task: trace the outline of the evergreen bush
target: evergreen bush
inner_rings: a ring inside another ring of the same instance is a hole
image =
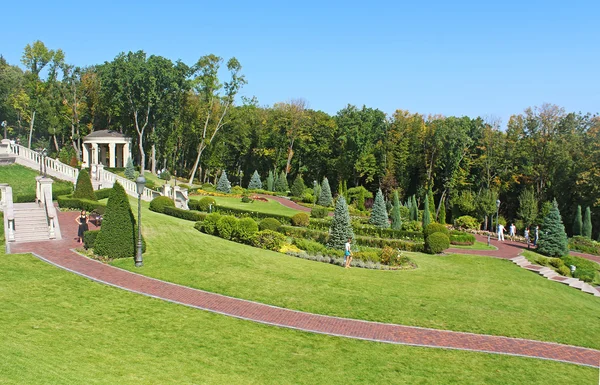
[[[209,212],[210,211],[212,205],[213,210],[216,205],[216,202],[214,198],[208,197],[202,197],[198,202],[198,207],[199,211]]]
[[[568,240],[556,200],[554,200],[550,209],[547,215],[545,215],[543,223],[539,233],[538,252],[551,257],[561,257],[568,254]]]
[[[410,220],[413,221],[418,221],[419,219],[418,210],[418,206],[417,204],[415,195],[414,195],[409,199],[411,199],[410,210]]]
[[[345,198],[341,195],[337,200],[333,219],[331,224],[328,242],[328,247],[335,249],[344,249],[345,244],[349,238],[354,239],[354,235],[352,227],[349,213]]]
[[[309,215],[313,218],[322,219],[320,218],[325,218],[328,216],[329,212],[328,208],[316,206],[311,209],[311,214]]]
[[[590,206],[586,207],[583,223],[582,228],[582,236],[587,237],[585,238],[591,239],[592,237],[592,228],[591,215]]]
[[[262,182],[258,173],[257,170],[255,170],[248,185],[248,189],[250,190],[257,189],[262,189]]]
[[[121,258],[134,257],[135,253],[137,236],[135,220],[130,206],[128,198],[123,187],[116,181],[109,197],[100,232],[96,238],[94,250],[95,254],[112,258]]]
[[[313,195],[316,200],[315,203],[317,202],[321,194],[321,185],[315,180],[313,183]]]
[[[279,251],[285,241],[285,236],[282,234],[274,231],[268,230],[263,230],[257,232],[252,238],[251,242],[253,246],[268,250]]]
[[[160,173],[159,177],[161,180],[170,181],[171,177],[171,175],[169,171],[165,171]]]
[[[426,229],[428,225],[432,222],[431,217],[431,213],[429,209],[429,199],[427,194],[424,201],[423,219],[422,217],[422,220],[423,228]]]
[[[423,231],[425,239],[426,238],[430,235],[437,232],[440,232],[444,234],[449,236],[449,230],[443,225],[436,223],[430,223]]]
[[[125,177],[130,180],[134,180],[135,178],[135,170],[132,158],[131,157],[127,160],[126,167],[124,173]]]
[[[382,228],[389,228],[389,224],[387,212],[385,203],[381,189],[379,189],[376,194],[369,222],[377,227]]]
[[[583,225],[582,216],[581,206],[579,205],[578,204],[577,208],[572,229],[573,236],[578,236],[582,235],[582,229]]]
[[[450,245],[449,237],[445,234],[440,232],[435,232],[428,236],[425,243],[425,249],[428,253],[433,254],[438,254],[447,249]]]
[[[402,226],[402,222],[400,208],[400,204],[399,200],[398,193],[397,191],[394,191],[393,200],[393,205],[391,215],[392,224],[391,222],[391,228],[395,230],[400,230]]]
[[[173,200],[168,197],[164,196],[160,196],[155,198],[150,202],[149,208],[150,210],[156,212],[163,213],[165,207],[175,207]]]
[[[221,175],[218,181],[216,188],[217,191],[225,193],[230,193],[231,191],[231,184],[228,179],[227,176],[225,169],[221,174]]]
[[[243,218],[238,221],[237,222],[234,233],[234,238],[238,241],[244,243],[250,243],[255,233],[258,232],[258,226],[256,222],[251,218]]]
[[[281,227],[282,223],[278,220],[274,218],[266,218],[262,220],[261,220],[258,225],[260,230],[267,230],[276,231]]]
[[[203,222],[202,223],[202,231],[207,234],[212,235],[218,235],[217,224],[222,216],[218,213],[212,213],[208,215],[207,215]]]
[[[72,197],[79,199],[85,199],[93,201],[96,201],[97,199],[93,190],[93,189],[89,173],[86,169],[82,169],[79,173],[76,184],[76,187]]]
[[[267,179],[267,190],[272,192],[273,190],[274,192],[274,180],[273,173],[270,169]]]
[[[436,212],[434,199],[434,195],[432,190],[430,186],[427,194],[428,204],[430,215],[430,219],[433,221],[437,220],[436,219]]]
[[[480,225],[479,221],[476,218],[466,215],[459,217],[454,221],[454,225],[457,227],[467,229],[471,229],[475,230],[479,229]]]
[[[221,217],[218,221],[216,226],[218,234],[220,237],[228,240],[232,240],[238,221],[238,219],[230,215],[226,215]]]
[[[319,197],[317,201],[317,204],[327,207],[331,206],[333,199],[329,183],[327,178],[325,177],[322,182],[321,187],[321,191]]]
[[[286,176],[284,171],[283,170],[275,182],[275,184],[274,188],[276,192],[279,192],[284,193],[288,191],[288,184]]]
[[[446,211],[445,207],[444,202],[441,202],[440,207],[438,222],[441,224],[446,224]]]
[[[298,213],[291,217],[291,222],[293,226],[302,227],[307,227],[309,224],[310,220],[309,215],[303,212],[299,213]]]
[[[291,190],[291,195],[295,197],[302,197],[306,188],[306,186],[303,179],[300,175],[297,175],[292,185]]]

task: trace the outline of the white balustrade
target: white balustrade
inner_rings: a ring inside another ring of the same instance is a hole
[[[11,242],[15,241],[15,234],[14,236],[15,228],[14,209],[13,204],[13,200],[12,187],[7,184],[0,185],[0,189],[2,192],[2,209],[4,213],[4,217],[5,223],[7,241]]]

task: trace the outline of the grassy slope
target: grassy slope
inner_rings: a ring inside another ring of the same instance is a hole
[[[596,348],[600,348],[599,300],[580,291],[543,279],[504,260],[473,256],[456,255],[441,257],[418,254],[411,255],[419,266],[418,270],[389,272],[358,269],[344,270],[332,265],[303,260],[238,244],[200,233],[194,229],[192,223],[144,210],[144,231],[148,245],[144,268],[135,271],[154,277],[210,291],[298,310],[361,319],[454,330],[546,340]],[[133,270],[133,263],[129,260],[113,261],[116,266]]]
[[[0,258],[0,292],[2,336],[0,340],[0,381],[4,384],[42,383],[49,384],[87,383],[91,384],[128,383],[156,384],[173,383],[406,383],[507,384],[594,384],[598,370],[548,361],[479,353],[410,347],[369,342],[312,334],[266,326],[209,313],[145,297],[95,283],[42,262],[29,255],[9,256]]]
[[[230,197],[212,197],[216,202],[220,206],[254,211],[264,213],[292,216],[300,211],[289,208],[284,206],[278,202],[270,199],[268,202],[256,201],[249,203],[243,203],[240,198]],[[196,199],[198,200],[202,198],[201,196],[192,196],[191,199]]]
[[[14,164],[6,166],[0,166],[0,183],[9,183],[13,190],[13,196],[24,194],[35,194],[36,182],[35,177],[39,175],[39,172],[33,170],[18,164]],[[72,183],[65,181],[60,181],[55,179],[53,186],[55,187],[61,185],[72,187]]]

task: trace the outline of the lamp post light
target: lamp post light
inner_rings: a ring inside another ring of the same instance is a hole
[[[136,187],[138,195],[138,233],[137,246],[137,250],[135,258],[135,266],[139,267],[143,266],[142,253],[142,234],[141,227],[142,229],[141,218],[141,196],[143,192],[145,185],[146,181],[142,173],[136,180]]]
[[[496,231],[498,234],[499,228],[499,209],[501,202],[499,199],[497,199],[496,204],[497,208],[496,219]]]
[[[41,152],[42,157],[41,158],[43,165],[43,177],[46,177],[46,172],[47,172],[45,159],[47,155],[47,150],[45,147]]]

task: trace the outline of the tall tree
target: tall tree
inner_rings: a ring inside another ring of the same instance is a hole
[[[557,201],[555,199],[551,206],[550,212],[545,217],[541,229],[539,237],[539,241],[537,250],[541,253],[553,257],[560,257],[565,256],[569,253],[568,246],[568,240],[559,210]]]
[[[591,240],[592,234],[592,226],[590,206],[586,207],[583,223],[582,228],[582,235],[587,238]]]
[[[393,206],[391,216],[392,223],[391,225],[392,229],[396,230],[400,230],[402,225],[402,223],[400,211],[400,204],[399,200],[398,193],[397,191],[394,191],[393,198]]]
[[[572,229],[573,235],[574,236],[578,236],[582,235],[582,229],[583,225],[582,216],[581,206],[579,204],[575,215]]]
[[[536,220],[538,215],[538,202],[535,196],[534,190],[530,188],[522,191],[519,196],[519,207],[518,214],[519,218],[523,220],[525,226],[529,226],[533,224]]]
[[[385,203],[381,189],[379,189],[376,194],[369,222],[377,227],[382,228],[389,228],[390,226],[389,222]]]

